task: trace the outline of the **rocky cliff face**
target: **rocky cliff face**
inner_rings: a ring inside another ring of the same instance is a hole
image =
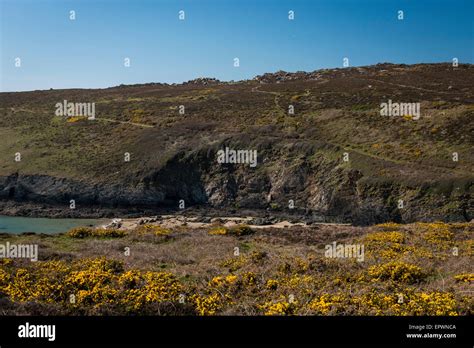
[[[306,162],[286,163],[274,158],[264,157],[265,163],[257,169],[250,171],[237,165],[218,165],[205,149],[191,154],[181,153],[170,159],[164,166],[135,182],[113,183],[93,183],[43,175],[28,175],[16,174],[0,177],[0,199],[13,201],[20,205],[26,201],[52,205],[64,212],[55,215],[74,216],[69,208],[69,200],[74,199],[78,208],[135,208],[133,212],[165,208],[178,209],[180,200],[184,201],[186,208],[197,205],[214,208],[224,211],[244,209],[248,211],[269,211],[273,214],[289,214],[302,217],[311,221],[348,222],[356,224],[369,224],[391,221],[403,222],[445,220],[452,221],[469,221],[474,218],[473,182],[469,180],[453,182],[446,186],[441,182],[435,182],[421,187],[405,185],[395,182],[377,182],[367,178],[358,170],[340,167],[335,163],[310,163]]]

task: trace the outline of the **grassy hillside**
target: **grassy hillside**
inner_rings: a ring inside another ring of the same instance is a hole
[[[290,199],[299,200],[299,208],[346,216],[341,207],[355,215],[355,208],[383,210],[375,220],[384,220],[408,213],[393,214],[394,204],[399,198],[424,207],[439,207],[437,211],[422,215],[472,220],[474,156],[472,150],[474,143],[474,69],[472,65],[461,65],[455,68],[448,64],[393,65],[380,64],[371,67],[325,70],[308,73],[274,73],[235,83],[223,83],[210,79],[200,79],[179,85],[151,84],[124,86],[98,90],[55,90],[0,94],[0,176],[43,175],[79,182],[96,191],[83,200],[88,204],[108,204],[99,191],[114,191],[105,187],[115,184],[124,187],[123,197],[111,205],[162,204],[175,206],[180,198],[192,204],[266,208],[272,203],[284,206]],[[217,166],[215,152],[225,146],[259,150],[259,164],[254,171],[242,166]],[[96,121],[78,120],[55,116],[55,104],[64,101],[96,103]],[[4,183],[2,197],[19,200],[57,200],[59,191],[27,193],[35,189],[20,183]],[[397,103],[421,102],[421,117],[417,121],[410,117],[380,117],[380,104],[389,99]],[[22,162],[14,162],[15,152],[21,152]],[[131,153],[131,162],[124,162],[124,152]],[[343,153],[349,153],[349,162],[343,162]],[[294,107],[295,115],[288,114],[289,105]],[[185,106],[185,115],[178,113],[181,105]],[[454,152],[458,154],[459,161],[451,160]],[[62,192],[68,197],[75,195],[73,191]],[[17,194],[9,189],[18,187]]]

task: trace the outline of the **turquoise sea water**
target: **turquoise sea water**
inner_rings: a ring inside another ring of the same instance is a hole
[[[0,215],[0,232],[15,234],[19,234],[25,232],[30,232],[51,234],[63,232],[67,232],[69,229],[80,226],[95,226],[108,221],[103,219],[83,219],[61,218],[42,218],[18,217],[4,216]]]

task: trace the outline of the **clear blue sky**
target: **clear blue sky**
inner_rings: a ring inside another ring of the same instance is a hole
[[[474,0],[286,0],[96,0],[1,0],[1,66],[0,91],[13,91],[58,88],[93,88],[145,82],[180,82],[203,76],[214,77],[223,80],[242,80],[260,74],[279,70],[294,71],[300,70],[311,71],[322,68],[342,67],[342,57],[349,57],[351,66],[371,65],[379,62],[410,63],[451,61],[454,56],[462,63],[474,63]],[[186,13],[185,21],[178,20],[178,12],[182,8]],[[295,10],[295,21],[288,21],[288,10]],[[124,68],[123,62],[125,57],[131,58],[131,68]],[[76,21],[69,20],[69,10],[76,10]],[[404,10],[404,21],[397,20],[397,10]],[[233,57],[240,58],[240,68],[233,68]],[[21,58],[21,69],[14,66],[16,56]]]

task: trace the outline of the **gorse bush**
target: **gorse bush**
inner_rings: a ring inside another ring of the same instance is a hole
[[[134,269],[125,270],[122,262],[101,258],[80,260],[69,263],[61,261],[39,261],[26,268],[17,268],[10,263],[3,263],[0,267],[0,294],[15,303],[35,302],[42,304],[59,304],[65,313],[75,313],[94,314],[110,312],[117,314],[137,314],[156,313],[158,307],[161,314],[215,315],[230,309],[242,300],[251,299],[250,309],[256,314],[275,315],[309,314],[318,315],[336,315],[345,314],[368,315],[456,315],[460,312],[459,304],[452,293],[436,291],[420,291],[414,288],[403,287],[390,291],[373,290],[373,285],[368,284],[368,291],[351,295],[340,290],[334,293],[321,293],[321,279],[315,275],[281,274],[269,279],[255,272],[248,271],[215,276],[209,280],[206,286],[196,289],[195,285],[184,284],[176,276],[169,272],[157,272]],[[378,268],[372,267],[369,273],[378,279],[398,279],[408,283],[421,277],[420,269],[414,265],[384,264]],[[460,281],[472,281],[472,274],[455,276]],[[344,279],[338,288],[344,289]],[[364,280],[359,280],[360,285],[364,287]]]
[[[159,225],[145,224],[140,226],[135,229],[135,232],[139,234],[152,234],[156,236],[167,236],[171,234],[171,230],[169,229],[164,228]]]
[[[161,226],[149,224],[139,226],[119,240],[95,240],[93,246],[101,243],[122,250],[123,246],[137,241],[144,247],[143,259],[125,258],[126,262],[104,258],[74,257],[81,252],[80,247],[91,248],[90,243],[74,243],[73,260],[64,261],[54,260],[31,262],[14,259],[0,259],[0,296],[5,307],[2,313],[12,313],[10,308],[26,308],[31,304],[48,308],[50,314],[180,315],[473,315],[474,302],[468,290],[474,280],[474,276],[466,267],[472,247],[471,225],[435,224],[400,225],[395,229],[380,231],[380,226],[370,228],[369,233],[353,237],[350,242],[364,243],[367,258],[363,263],[350,259],[326,258],[318,242],[308,243],[314,235],[306,230],[301,230],[303,238],[292,243],[298,230],[282,230],[262,229],[255,236],[245,237],[246,226],[218,227],[210,230],[200,229],[192,233],[176,233]],[[78,228],[74,230],[75,238],[97,237],[97,232],[89,228]],[[450,250],[438,247],[448,242],[459,247],[459,255],[450,257]],[[239,246],[239,253],[235,253],[234,246]],[[229,234],[235,227],[239,232]],[[65,236],[57,236],[61,243]],[[193,249],[199,245],[199,254]]]
[[[67,122],[72,123],[78,122],[81,121],[86,121],[88,118],[88,116],[72,116],[67,118]]]
[[[308,305],[309,310],[310,310],[316,314],[326,315],[333,311],[343,309],[346,304],[347,304],[348,300],[346,296],[342,295],[336,295],[324,294],[313,299]]]
[[[98,238],[120,238],[126,236],[127,232],[122,230],[110,228],[111,229],[98,228],[82,227],[78,227],[70,230],[67,234],[69,237],[82,239],[81,238],[95,237]]]
[[[379,281],[391,280],[403,283],[414,283],[423,280],[426,276],[425,272],[418,266],[402,262],[397,261],[379,265],[371,266],[368,270],[368,274],[372,280]]]
[[[89,313],[93,313],[100,308],[111,307],[121,313],[139,313],[148,306],[166,302],[175,303],[175,306],[179,306],[179,297],[183,290],[183,286],[172,273],[134,270],[124,271],[122,262],[100,258],[77,261],[70,264],[60,261],[35,262],[30,269],[21,268],[17,269],[0,269],[0,292],[4,294],[12,301],[16,302],[61,303],[66,309],[73,310],[78,307]]]
[[[226,235],[241,236],[250,235],[254,233],[255,231],[247,225],[237,225],[235,226],[229,227],[221,226],[212,228],[209,232],[209,234],[214,235]]]
[[[69,237],[76,238],[84,238],[92,236],[93,230],[92,228],[86,227],[78,227],[70,230],[67,234]]]
[[[222,227],[223,226],[219,227],[215,227],[211,229],[208,233],[211,235],[224,235],[228,234],[228,229],[226,227]]]
[[[217,293],[208,296],[204,296],[194,295],[191,298],[196,308],[198,314],[203,316],[214,315],[223,307],[223,301],[222,297]]]
[[[437,223],[423,224],[419,223],[418,225],[422,227],[425,231],[424,238],[428,241],[435,244],[448,243],[452,241],[454,235],[449,229],[447,224],[441,223]]]
[[[368,234],[363,240],[363,243],[366,247],[367,256],[377,258],[385,258],[390,259],[399,257],[401,253],[402,253],[408,250],[407,245],[404,245],[405,239],[404,233],[395,231],[391,231],[389,232],[377,232]]]
[[[296,303],[294,302],[289,302],[286,300],[280,300],[282,301],[275,302],[271,301],[263,303],[262,305],[258,305],[258,309],[263,312],[264,315],[274,316],[277,315],[290,315],[295,314],[296,307]]]
[[[437,315],[447,315],[452,316],[458,314],[456,309],[457,307],[453,294],[445,292],[434,291],[430,292],[416,292],[411,289],[404,289],[403,291],[393,294],[380,293],[373,290],[363,295],[354,297],[350,302],[362,308],[363,314],[368,315]]]
[[[461,274],[454,276],[454,279],[459,282],[464,282],[469,283],[474,282],[474,274],[472,273],[468,273],[470,274]]]

